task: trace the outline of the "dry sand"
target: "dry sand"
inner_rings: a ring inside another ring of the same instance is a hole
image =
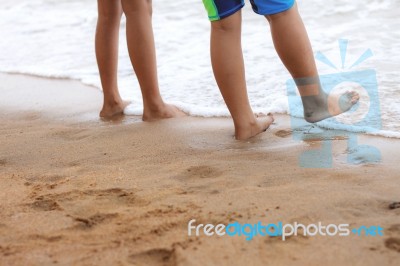
[[[246,143],[233,140],[231,120],[227,119],[183,118],[150,123],[141,122],[140,117],[126,117],[120,121],[104,122],[96,118],[103,97],[99,91],[72,81],[43,79],[32,77],[1,74],[0,125],[0,265],[400,265],[400,208],[388,208],[391,203],[400,201],[399,158],[400,140],[360,135],[359,142],[380,148],[383,162],[376,164],[350,165],[346,163],[346,140],[342,138],[333,141],[333,169],[309,169],[299,167],[298,158],[303,151],[319,148],[320,141],[299,141],[292,138],[288,116],[279,115],[270,130]],[[384,236],[311,237],[307,236],[290,237],[285,243],[278,237],[256,237],[249,242],[242,237],[188,237],[187,226],[190,219],[196,219],[198,223],[227,223],[235,221],[243,223],[269,222],[332,223],[347,223],[353,226],[381,225],[384,229]]]

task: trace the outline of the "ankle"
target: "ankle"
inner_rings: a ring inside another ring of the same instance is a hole
[[[267,130],[274,120],[273,116],[268,115],[267,117],[263,118],[255,118],[253,122],[253,120],[248,121],[247,124],[239,125],[235,125],[235,138],[238,140],[245,140],[255,136]]]
[[[122,98],[118,95],[119,96],[115,96],[109,97],[111,96],[105,97],[104,98],[104,105],[113,106],[119,105],[123,103],[123,102]]]
[[[236,133],[237,132],[239,132],[250,129],[256,126],[257,126],[257,121],[255,116],[252,118],[240,121],[234,121],[234,125]]]
[[[143,106],[144,104],[144,110],[150,112],[159,112],[159,111],[164,109],[166,105],[163,101],[162,99],[157,99],[159,100],[144,101]]]

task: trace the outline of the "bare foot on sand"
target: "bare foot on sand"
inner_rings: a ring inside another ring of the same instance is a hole
[[[359,94],[354,91],[348,91],[342,94],[330,95],[326,95],[326,94],[321,97],[317,96],[308,96],[302,97],[304,110],[304,116],[306,121],[312,123],[318,122],[327,118],[333,117],[348,111],[358,102],[359,98]]]
[[[163,104],[161,107],[154,109],[145,109],[143,115],[142,120],[148,122],[155,121],[163,119],[174,118],[187,116],[188,115],[174,105],[167,104]]]
[[[130,103],[130,101],[126,101],[120,100],[121,101],[110,103],[104,103],[102,110],[101,109],[99,116],[102,118],[106,118],[104,119],[110,118],[121,115],[123,115],[124,110]]]
[[[246,140],[255,136],[263,132],[265,132],[274,121],[272,114],[269,114],[265,117],[257,117],[254,123],[252,123],[246,127],[236,128],[235,129],[235,138],[238,140]]]

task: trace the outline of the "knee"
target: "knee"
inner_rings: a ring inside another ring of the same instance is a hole
[[[127,18],[132,17],[136,17],[139,15],[147,14],[152,15],[152,0],[134,0],[136,1],[128,0],[122,0],[122,6],[124,13]]]
[[[240,31],[241,23],[241,21],[233,17],[228,17],[221,20],[212,22],[211,25],[212,30],[218,32],[225,33],[229,33],[237,31]]]
[[[212,22],[212,29],[213,31],[224,32],[230,32],[235,31],[235,26],[230,24],[225,23],[221,23],[221,21],[215,21],[217,22]]]
[[[99,10],[98,15],[99,21],[103,21],[108,23],[117,22],[119,23],[120,20],[122,15],[122,10],[116,9],[101,9],[103,10]]]

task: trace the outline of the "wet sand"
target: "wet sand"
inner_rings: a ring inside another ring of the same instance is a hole
[[[288,115],[275,115],[276,123],[265,133],[246,142],[234,141],[231,120],[222,118],[194,118],[173,119],[152,123],[142,123],[140,117],[130,116],[117,121],[102,122],[96,117],[103,97],[99,91],[74,81],[44,79],[26,76],[1,74],[0,125],[0,265],[289,265],[397,265],[400,261],[400,203],[400,182],[398,157],[400,148],[400,140],[359,135],[359,144],[366,144],[379,148],[382,158],[381,163],[352,165],[347,163],[347,139],[342,137],[332,138],[333,167],[317,169],[299,167],[299,157],[303,152],[318,149],[323,143],[317,139],[303,141],[293,138]],[[247,242],[244,237],[187,236],[188,222],[193,219],[198,223],[226,224],[236,221],[241,223],[274,222],[313,224],[321,221],[324,225],[347,223],[353,227],[378,225],[384,228],[384,236],[293,236],[283,242],[279,237],[257,237]]]

